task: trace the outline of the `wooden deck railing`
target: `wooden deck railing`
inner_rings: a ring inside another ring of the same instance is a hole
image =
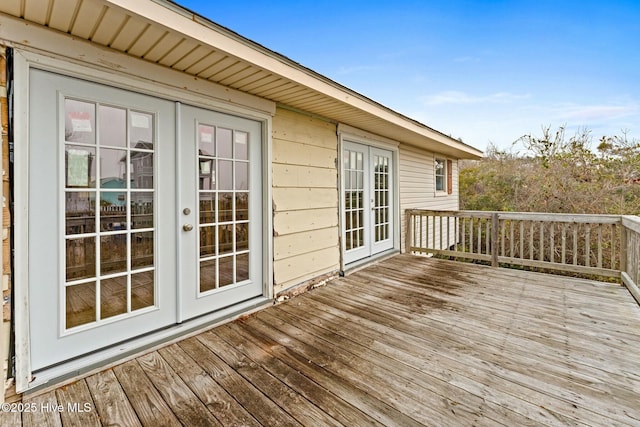
[[[636,300],[640,303],[640,218],[637,216],[622,216],[622,240],[626,256],[624,261],[621,266],[621,277],[623,282],[634,296]]]
[[[489,262],[494,266],[523,266],[621,279],[640,303],[638,287],[640,280],[640,218],[635,216],[497,212],[479,211],[444,211],[406,210],[406,235],[407,253],[434,254]]]

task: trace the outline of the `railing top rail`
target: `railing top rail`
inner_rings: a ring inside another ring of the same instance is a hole
[[[545,222],[580,223],[613,224],[621,224],[624,217],[628,218],[627,222],[636,225],[640,227],[640,218],[632,216],[610,215],[578,214],[552,213],[526,212],[483,211],[450,211],[420,210],[414,209],[408,211],[412,214],[427,214],[433,216],[443,216],[467,218],[491,218],[494,214],[498,214],[499,219],[506,220],[540,221]]]
[[[622,217],[622,224],[627,228],[634,231],[635,232],[640,234],[640,217],[636,216],[626,215]]]

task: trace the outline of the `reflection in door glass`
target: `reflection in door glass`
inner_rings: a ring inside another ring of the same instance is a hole
[[[100,235],[100,272],[103,274],[107,274],[123,272],[127,272],[127,260],[128,256],[127,233],[118,233],[120,234]]]
[[[70,235],[88,233],[93,233],[95,230],[95,220],[96,216],[95,207],[95,192],[84,192],[67,192],[65,196],[66,234]]]
[[[95,188],[96,184],[96,152],[94,147],[73,145],[67,144],[65,147],[65,183],[68,188]]]
[[[199,197],[199,221],[201,225],[210,224],[215,222],[216,193],[200,192]]]
[[[126,313],[127,311],[127,276],[121,276],[116,278],[104,279],[101,281],[100,290],[101,317],[103,319]]]
[[[200,292],[206,292],[248,280],[250,244],[249,245],[250,189],[249,133],[233,129],[218,127],[212,124],[200,123],[198,127],[199,150],[198,155],[199,173],[200,233]],[[203,139],[214,141],[207,146]]]
[[[64,115],[65,131],[64,147],[65,175],[64,199],[65,219],[65,258],[66,280],[64,293],[67,329],[90,324],[100,325],[102,321],[117,316],[126,316],[134,311],[155,305],[154,258],[155,239],[154,198],[155,190],[154,145],[155,116],[149,113],[74,99],[66,99]]]
[[[82,325],[96,321],[96,282],[92,282],[85,283],[66,287],[65,293],[66,320],[65,325],[67,329]]]
[[[374,237],[376,242],[384,241],[390,238],[388,215],[390,207],[388,203],[389,197],[389,164],[390,160],[388,157],[375,155],[374,158],[374,186],[375,200],[373,208],[374,210]]]
[[[100,144],[103,146],[107,146],[126,147],[126,109],[101,105],[99,106],[100,136]]]
[[[345,250],[350,250],[359,248],[364,246],[364,172],[363,153],[356,151],[345,149],[343,154],[344,168],[344,185],[345,215],[344,219],[345,227]]]
[[[217,266],[218,260],[214,258],[215,259],[204,260],[200,262],[200,292],[205,292],[216,289],[218,280],[217,279]]]
[[[95,277],[96,273],[96,251],[95,236],[91,236],[84,238],[70,238],[66,240],[66,280],[68,281]]]
[[[225,160],[218,160],[218,190],[233,190],[233,162]]]
[[[130,198],[131,228],[136,229],[146,229],[154,227],[154,192],[130,192]]]
[[[102,191],[100,194],[100,230],[105,232],[108,231],[119,231],[128,229],[127,216],[127,192],[120,192]]]
[[[235,144],[234,149],[235,155],[235,159],[240,160],[248,160],[248,133],[239,131],[235,131]]]
[[[142,232],[136,232],[131,234],[131,269],[139,269],[153,267],[154,263],[154,231],[144,231]]]
[[[232,151],[232,130],[218,127],[216,134],[218,149],[217,157],[222,158],[229,159],[233,158]]]
[[[65,124],[65,141],[88,144],[95,144],[96,135],[95,134],[95,103],[87,102],[67,98],[65,101],[65,114],[64,118]]]
[[[149,113],[134,111],[130,111],[130,124],[129,128],[130,138],[130,148],[141,148],[150,150],[154,150],[154,130],[155,126],[154,121],[154,116]]]
[[[200,124],[198,127],[198,139],[199,155],[206,156],[215,157],[215,152],[214,127]]]
[[[133,311],[152,306],[154,305],[154,270],[149,270],[141,273],[131,274],[131,310]]]

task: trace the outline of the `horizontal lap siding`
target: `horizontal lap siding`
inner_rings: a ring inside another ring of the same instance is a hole
[[[406,231],[405,212],[408,209],[445,210],[459,210],[458,175],[458,163],[456,159],[452,159],[453,172],[452,176],[453,182],[453,190],[451,195],[435,195],[435,178],[434,173],[435,157],[447,158],[415,147],[402,144],[399,150],[399,188],[400,192],[402,251],[404,252],[406,243],[405,236]],[[452,239],[448,244],[454,244],[452,231]],[[435,241],[440,241],[438,234]]]
[[[279,108],[273,120],[273,159],[272,164],[273,182],[274,236],[274,290],[276,294],[290,287],[324,274],[335,272],[339,269],[340,263],[338,217],[337,164],[337,146],[336,125],[287,110]]]

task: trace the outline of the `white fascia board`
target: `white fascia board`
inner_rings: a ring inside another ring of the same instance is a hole
[[[131,13],[216,49],[301,85],[307,87],[339,101],[371,114],[383,120],[411,131],[417,134],[474,156],[481,157],[482,152],[404,116],[342,86],[337,83],[290,60],[229,31],[225,31],[212,22],[188,11],[178,5],[161,0],[103,0],[109,4]]]

